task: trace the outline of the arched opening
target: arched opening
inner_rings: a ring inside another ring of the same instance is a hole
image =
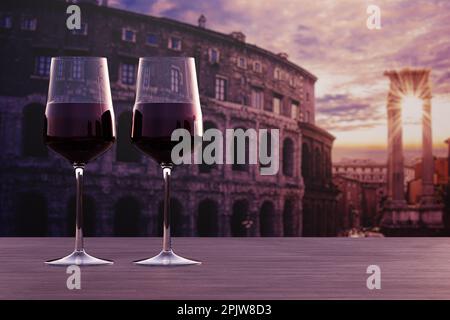
[[[293,237],[298,236],[298,218],[296,214],[295,209],[294,200],[290,199],[287,199],[284,204],[283,215],[283,226],[284,236],[287,237]]]
[[[215,164],[213,164],[209,165],[203,162],[199,166],[199,172],[202,173],[209,173],[212,171],[211,170],[215,169],[217,165]],[[217,127],[214,122],[209,121],[205,121],[203,126],[204,130],[205,131],[209,129],[217,129]],[[214,143],[214,139],[213,141],[203,141],[202,144],[202,152],[209,144]],[[215,151],[214,153],[213,151],[212,156],[216,156]]]
[[[273,203],[270,201],[265,201],[261,207],[260,212],[260,235],[263,237],[270,237],[277,236],[277,231],[276,233],[277,225],[275,211]]]
[[[314,226],[314,222],[312,209],[309,203],[304,202],[303,207],[303,221],[302,226],[303,224],[302,235],[305,236],[313,236],[314,234],[314,229],[313,231]]]
[[[248,236],[245,221],[247,221],[249,217],[249,213],[248,212],[249,208],[247,200],[237,200],[233,205],[232,214],[230,223],[231,231],[231,235],[234,237],[244,237]]]
[[[321,183],[322,183],[322,179],[323,177],[322,173],[323,171],[322,169],[323,165],[321,152],[319,148],[316,148],[314,154],[314,177],[316,182]]]
[[[44,143],[43,136],[44,138],[45,122],[45,106],[37,103],[26,105],[23,110],[22,125],[22,152],[23,156],[40,157],[47,157],[48,153],[48,150]]]
[[[199,204],[197,222],[197,227],[198,235],[204,237],[213,237],[218,235],[218,206],[216,202],[208,199],[203,201]]]
[[[48,224],[47,201],[42,194],[30,192],[21,194],[18,196],[16,206],[16,236],[31,237],[40,237],[47,236],[48,232]]]
[[[245,163],[243,164],[238,164],[238,154],[239,150],[238,145],[238,141],[239,141],[236,135],[234,135],[233,138],[233,148],[234,146],[233,153],[233,159],[232,170],[235,171],[248,171],[249,156],[250,152],[249,151],[250,143],[250,139],[247,135],[244,140],[245,142]],[[246,132],[246,128],[235,128],[234,130],[242,129],[245,133]]]
[[[184,228],[185,230],[184,222],[184,218],[182,212],[183,212],[181,203],[176,199],[172,198],[170,201],[171,217],[171,235],[175,237],[185,236]],[[163,223],[164,207],[164,203],[161,201],[159,205],[158,217],[157,226],[157,235],[162,237],[163,233]]]
[[[83,198],[83,235],[88,237],[95,236],[96,220],[96,216],[95,203],[94,199],[90,196],[85,195]],[[76,214],[76,199],[73,195],[69,200],[67,208],[67,232],[66,230],[68,236],[75,236]]]
[[[294,175],[294,146],[293,142],[290,138],[286,138],[283,142],[283,175],[291,177]]]
[[[126,196],[119,199],[115,205],[114,228],[114,232],[115,236],[129,237],[138,236],[140,235],[140,226],[141,208],[139,202],[134,197],[130,196]]]
[[[261,139],[260,138],[259,144],[260,142],[259,148],[265,147],[267,151],[266,152],[268,158],[272,157],[272,135],[271,130],[273,129],[267,129],[267,140],[265,141]],[[270,165],[270,163],[266,164],[259,162],[261,168],[269,167]],[[266,142],[265,146],[264,143],[264,142]]]
[[[302,174],[303,178],[307,181],[309,181],[311,177],[311,162],[312,162],[310,149],[307,143],[303,143],[302,146],[302,162],[301,166],[302,170]]]
[[[130,111],[126,111],[121,113],[119,120],[117,131],[117,147],[116,160],[123,162],[140,162],[140,155],[138,149],[134,148],[131,142],[131,138],[132,112]]]

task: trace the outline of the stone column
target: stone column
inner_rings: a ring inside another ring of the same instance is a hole
[[[434,163],[432,147],[432,137],[431,114],[431,98],[427,97],[423,102],[422,135],[423,142],[422,151],[422,192],[421,203],[426,205],[427,204],[434,204],[434,187],[433,183],[434,167]]]
[[[388,200],[390,205],[399,206],[406,205],[404,190],[404,162],[403,151],[402,130],[401,107],[401,98],[397,95],[399,82],[398,81],[398,74],[395,72],[385,72],[385,75],[388,76],[391,82],[390,87],[390,91],[388,95],[387,109],[388,119],[388,171]]]

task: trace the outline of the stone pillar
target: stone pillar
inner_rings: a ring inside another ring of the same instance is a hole
[[[434,173],[434,161],[432,149],[432,137],[431,114],[431,98],[427,97],[423,102],[422,137],[423,141],[422,150],[422,192],[421,203],[426,205],[427,204],[435,204],[434,193],[433,177]]]
[[[404,190],[404,164],[403,151],[402,130],[401,107],[401,98],[397,95],[399,83],[397,73],[393,72],[385,72],[385,75],[389,77],[391,81],[390,87],[390,91],[388,95],[387,109],[388,121],[388,164],[387,168],[388,172],[387,186],[388,190],[388,205],[401,206],[406,205]]]
[[[448,168],[447,175],[449,178],[448,183],[450,186],[450,138],[449,138],[444,141],[448,146],[447,158],[448,160],[447,159],[448,165],[447,163]]]

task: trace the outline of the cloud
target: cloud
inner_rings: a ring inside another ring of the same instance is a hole
[[[226,33],[237,30],[243,31],[247,37],[247,41],[274,52],[287,52],[290,59],[319,77],[316,85],[317,97],[317,123],[337,136],[339,142],[341,132],[385,124],[385,102],[389,84],[383,74],[385,70],[406,67],[426,67],[432,69],[433,94],[438,99],[450,91],[450,1],[446,0],[343,0],[299,1],[285,0],[272,1],[246,0],[201,0],[195,1],[173,0],[166,1],[158,0],[114,0],[114,5],[130,10],[164,16],[196,25],[198,16],[203,13],[207,18],[207,28]],[[375,2],[381,9],[382,30],[368,30],[366,26],[367,6]],[[450,134],[448,126],[439,129]],[[348,140],[353,137],[341,136]]]

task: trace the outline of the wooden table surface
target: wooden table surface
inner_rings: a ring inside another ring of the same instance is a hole
[[[53,267],[43,264],[45,260],[59,257],[68,253],[73,247],[73,238],[0,238],[0,299],[417,299],[450,299],[450,238],[367,238],[363,239],[337,238],[177,238],[173,240],[175,250],[178,254],[203,261],[203,265],[177,268],[155,268],[132,265],[131,261],[158,253],[161,241],[157,238],[89,238],[85,240],[88,253],[116,261],[113,266],[86,267],[81,269],[81,290],[69,290],[66,285],[67,275],[65,267]],[[366,268],[373,263],[381,268],[381,290],[368,290],[366,286]]]

